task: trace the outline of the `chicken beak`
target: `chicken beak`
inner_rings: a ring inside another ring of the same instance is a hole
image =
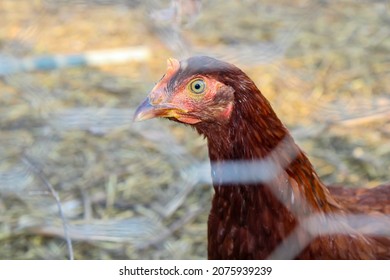
[[[136,121],[140,121],[150,119],[156,117],[156,114],[154,108],[150,103],[148,98],[146,98],[137,108],[135,112],[133,120]]]
[[[177,108],[174,107],[169,105],[161,104],[157,104],[155,105],[151,104],[150,99],[146,98],[138,107],[135,112],[133,121],[141,121],[151,119],[157,117],[166,117],[164,118],[172,117],[176,117],[178,116],[177,112]]]
[[[156,85],[152,90],[148,97],[140,104],[136,110],[133,121],[139,121],[146,120],[157,117],[174,118],[179,118],[181,115],[186,113],[186,110],[173,105],[169,103],[166,99],[166,93],[164,89],[171,76],[175,74],[179,70],[180,66],[180,62],[178,60],[170,58],[167,62],[167,70],[166,74]]]

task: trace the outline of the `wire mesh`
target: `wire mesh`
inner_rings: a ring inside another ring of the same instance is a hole
[[[66,258],[89,259],[189,259],[206,258],[206,225],[212,194],[210,170],[205,140],[188,128],[162,120],[132,123],[134,109],[145,96],[164,71],[166,57],[184,58],[198,54],[206,54],[238,65],[254,80],[303,149],[307,152],[324,182],[357,187],[372,187],[389,180],[390,150],[388,143],[390,132],[390,114],[389,5],[388,1],[228,1],[174,0],[170,1],[92,0],[44,1],[4,0],[0,5],[0,90],[0,207],[2,214],[0,226],[0,259],[59,259]],[[267,180],[285,169],[266,160],[259,162],[244,162],[241,177],[234,176],[225,180]],[[303,248],[295,248],[287,238],[270,258],[295,258]],[[328,233],[329,225],[319,224],[320,219],[314,216],[302,222],[301,227],[318,235]],[[343,216],[324,220],[330,223],[344,222],[354,228],[358,221],[368,222],[366,216]],[[385,216],[377,221],[376,234],[389,235]],[[236,169],[238,162],[223,167]]]

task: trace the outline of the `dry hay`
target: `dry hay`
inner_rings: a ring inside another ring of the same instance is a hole
[[[389,15],[386,11],[386,2],[342,1],[261,1],[237,1],[204,3],[200,12],[191,10],[181,18],[171,18],[158,9],[169,7],[168,2],[148,1],[141,5],[138,1],[23,1],[3,0],[0,9],[5,16],[0,19],[0,55],[30,56],[46,53],[69,53],[142,44],[153,49],[153,56],[146,62],[96,68],[88,67],[9,75],[0,79],[0,117],[0,208],[2,212],[0,227],[0,259],[69,259],[67,240],[72,240],[74,259],[191,259],[206,258],[206,224],[212,189],[207,182],[207,170],[202,172],[197,168],[207,161],[205,141],[188,128],[164,120],[154,120],[143,123],[132,124],[133,110],[164,71],[167,56],[183,57],[195,53],[212,54],[238,64],[254,79],[312,160],[325,182],[371,187],[389,179],[390,148],[388,144],[390,135],[390,106]]]

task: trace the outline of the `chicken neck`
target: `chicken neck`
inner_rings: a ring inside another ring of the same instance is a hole
[[[233,256],[239,259],[257,259],[266,258],[294,229],[298,220],[319,211],[324,213],[339,210],[340,206],[334,201],[329,192],[319,179],[307,157],[300,150],[287,130],[276,116],[268,103],[259,93],[258,98],[247,103],[236,103],[235,111],[226,125],[216,124],[199,124],[196,129],[207,138],[212,171],[212,178],[215,191],[208,223],[209,247],[209,259],[228,259]],[[256,105],[262,110],[255,110]],[[244,114],[248,112],[253,114]]]

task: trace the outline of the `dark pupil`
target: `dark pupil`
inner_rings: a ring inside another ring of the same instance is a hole
[[[196,83],[194,86],[195,89],[198,90],[202,87],[201,86],[199,83]]]

